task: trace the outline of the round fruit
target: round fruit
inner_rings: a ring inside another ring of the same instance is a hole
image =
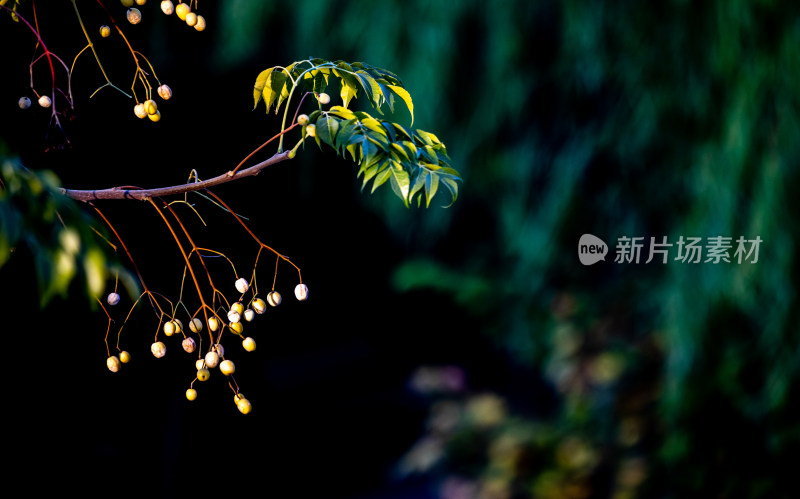
[[[243,398],[238,401],[237,403],[237,407],[239,411],[243,414],[247,414],[252,411],[251,410],[252,408],[250,403],[247,399]]]
[[[151,347],[151,351],[156,358],[160,358],[164,356],[166,352],[166,347],[164,343],[159,341],[152,344]]]
[[[248,281],[244,278],[238,278],[235,283],[236,290],[243,294],[247,292],[249,288],[249,286]]]
[[[308,287],[304,284],[298,284],[295,288],[294,292],[297,299],[297,300],[302,301],[306,300],[308,296]]]
[[[319,102],[324,105],[329,103],[330,101],[330,96],[326,93],[320,93],[318,97]]]
[[[144,102],[144,108],[146,112],[149,115],[155,115],[158,109],[157,103],[154,100],[150,99]]]
[[[306,126],[306,135],[310,137],[314,137],[316,134],[316,128],[314,124],[310,124]]]
[[[247,308],[244,312],[244,316],[245,320],[249,322],[253,320],[254,318],[255,312],[251,309]]]
[[[130,8],[127,12],[126,16],[127,16],[128,21],[132,24],[138,24],[141,20],[141,12],[136,8]]]
[[[163,0],[160,5],[162,12],[166,15],[171,15],[174,11],[174,5],[172,1],[168,0]]]
[[[163,330],[165,335],[170,336],[172,336],[176,331],[177,330],[176,325],[173,321],[169,321],[165,323],[164,322]]]
[[[235,371],[235,366],[233,362],[229,360],[224,360],[220,365],[220,370],[224,375],[228,376],[234,373]]]
[[[177,318],[173,319],[176,329],[176,333],[182,333],[183,331],[183,324],[181,320]]]
[[[190,6],[185,3],[179,3],[175,8],[175,12],[177,16],[181,21],[185,21],[187,15],[191,10]]]
[[[305,114],[300,114],[297,119],[297,123],[302,126],[306,126],[307,125],[309,121],[309,117]]]
[[[186,398],[190,401],[194,401],[197,397],[197,391],[194,389],[192,389],[191,388],[186,390]]]
[[[121,351],[119,357],[121,362],[124,363],[129,363],[130,361],[130,354],[126,351]]]
[[[51,100],[49,96],[43,95],[38,100],[38,102],[41,107],[48,108],[51,106]]]
[[[197,372],[197,379],[200,381],[206,381],[208,380],[210,376],[210,372],[209,370],[204,368],[200,368]]]
[[[205,361],[206,365],[210,368],[214,368],[218,365],[219,361],[219,355],[214,351],[210,351],[212,352],[208,352],[205,356]]]
[[[224,349],[223,345],[219,344],[215,344],[213,348],[214,351],[221,357],[225,356],[224,355]]]
[[[230,310],[227,315],[227,317],[230,323],[238,323],[240,320],[240,314],[234,310]]]
[[[244,311],[244,307],[242,303],[240,302],[234,302],[231,306],[231,310],[241,315]]]
[[[192,27],[196,25],[197,23],[197,15],[193,12],[188,12],[185,17],[185,21],[188,26]]]
[[[208,324],[209,328],[213,333],[217,330],[219,326],[219,322],[217,318],[216,317],[212,317],[208,319]]]
[[[236,393],[234,396],[234,403],[237,404],[242,400],[246,400],[243,394],[239,393]]]
[[[262,314],[265,312],[266,308],[266,304],[263,299],[257,298],[252,303],[253,308],[257,314]]]
[[[197,21],[194,27],[196,30],[200,32],[205,30],[206,26],[206,22],[205,18],[201,15],[197,15]]]
[[[107,365],[108,369],[112,372],[118,372],[120,368],[120,363],[119,359],[115,356],[110,356],[107,360]]]
[[[233,332],[236,334],[242,334],[243,330],[243,326],[240,322],[236,322],[234,323],[230,323],[228,326],[231,330]]]
[[[196,362],[196,369],[199,370],[205,368],[205,363],[204,359],[198,359]]]
[[[157,88],[157,92],[160,97],[165,100],[169,100],[172,96],[172,92],[171,88],[167,85],[166,84],[162,84]]]
[[[107,38],[110,36],[111,32],[109,26],[104,25],[100,27],[99,32],[102,38]]]
[[[134,3],[134,1],[132,0],[121,0],[121,4],[125,7],[131,7]]]
[[[120,295],[115,292],[111,292],[107,297],[107,303],[112,306],[116,305],[119,303],[120,299]]]
[[[27,109],[31,106],[31,102],[30,98],[24,96],[19,99],[18,104],[20,108],[21,109]]]
[[[255,350],[256,346],[256,344],[255,340],[251,337],[248,337],[244,339],[242,343],[243,347],[246,351],[251,352]]]
[[[184,350],[188,353],[192,353],[195,349],[196,347],[196,343],[194,339],[192,338],[185,338],[182,342],[182,346]]]
[[[144,104],[142,103],[138,103],[140,104],[135,105],[134,110],[135,115],[139,118],[142,119],[146,117],[147,115]]]
[[[145,5],[146,1],[147,0],[135,0],[135,3],[140,6]]]
[[[268,294],[267,300],[270,305],[274,307],[276,307],[281,304],[282,299],[281,295],[277,291],[273,291]]]
[[[156,122],[160,121],[161,117],[161,113],[159,109],[155,114],[152,114],[148,115],[148,117],[151,121]]]
[[[201,332],[203,328],[203,324],[201,320],[195,316],[189,324],[189,327],[192,332],[197,333]]]

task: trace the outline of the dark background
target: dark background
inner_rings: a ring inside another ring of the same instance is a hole
[[[33,253],[21,246],[0,272],[8,380],[6,390],[8,475],[35,490],[169,497],[237,492],[276,497],[385,498],[792,497],[797,484],[791,469],[800,433],[798,418],[797,197],[800,132],[800,12],[792,1],[715,2],[391,1],[200,2],[209,29],[199,34],[147,1],[140,26],[124,23],[124,8],[110,0],[105,3],[136,49],[146,55],[174,93],[157,124],[133,116],[133,101],[108,87],[88,98],[104,80],[89,52],[80,55],[73,74],[74,118],[64,123],[69,147],[40,107],[20,111],[16,99],[30,92],[28,69],[36,41],[25,27],[0,17],[0,136],[11,157],[33,170],[53,170],[67,188],[158,187],[185,182],[193,168],[204,179],[228,170],[280,128],[280,118],[252,108],[252,85],[260,70],[310,57],[366,62],[398,73],[415,100],[415,126],[438,134],[465,180],[454,206],[407,210],[388,188],[361,193],[353,164],[313,146],[249,179],[214,189],[265,241],[301,267],[311,298],[300,304],[292,296],[297,274],[281,265],[277,285],[285,303],[246,326],[259,348],[248,356],[229,339],[237,381],[255,409],[241,416],[217,371],[190,404],[183,395],[194,375],[193,360],[168,338],[168,356],[157,360],[148,352],[156,324],[148,307],[137,308],[122,337],[134,361],[115,374],[104,367],[106,318],[78,285],[40,311]],[[588,268],[579,264],[574,248],[583,233],[595,233],[613,248],[617,237],[741,236],[764,239],[758,264],[616,264],[612,258]],[[108,201],[100,206],[123,235],[149,286],[173,298],[179,291],[183,261],[159,217],[144,203]],[[243,274],[259,249],[225,212],[195,197],[205,228],[186,206],[175,207],[198,239],[229,256]],[[42,37],[69,66],[85,42],[70,2],[35,2]],[[77,2],[110,79],[126,92],[135,67],[117,34],[104,41],[94,34],[108,19],[97,3]],[[34,68],[35,88],[46,92],[50,73],[41,61]],[[225,264],[214,262],[213,271],[228,293],[234,283]],[[268,281],[274,259],[259,263],[260,282]],[[272,155],[271,145],[254,162]]]

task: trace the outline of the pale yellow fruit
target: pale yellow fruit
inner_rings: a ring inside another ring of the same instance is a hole
[[[52,103],[50,97],[43,95],[38,100],[39,105],[44,108],[48,108],[50,107]]]
[[[203,329],[203,324],[201,320],[195,316],[189,324],[189,327],[192,332],[197,333],[201,332]]]
[[[249,284],[247,280],[244,278],[238,278],[235,283],[235,287],[239,292],[243,294],[247,292],[249,288]]]
[[[161,113],[159,109],[155,114],[152,114],[148,115],[148,117],[151,121],[156,122],[160,121],[161,117]]]
[[[197,397],[197,391],[194,389],[192,389],[191,388],[186,390],[186,398],[190,401],[194,401]]]
[[[193,27],[197,24],[197,15],[193,12],[188,12],[185,17],[185,21],[188,26]]]
[[[251,403],[245,398],[243,398],[237,402],[237,407],[239,411],[243,414],[247,414],[251,412],[252,408]]]
[[[268,294],[267,299],[268,302],[271,306],[276,307],[281,303],[282,299],[281,295],[277,291],[273,291]]]
[[[316,134],[316,128],[314,124],[310,124],[306,126],[306,135],[310,137],[314,137]]]
[[[194,27],[198,32],[204,31],[206,27],[206,22],[205,18],[201,15],[197,15],[197,21]]]
[[[262,314],[265,312],[266,308],[266,304],[263,299],[259,298],[256,298],[252,303],[253,308],[257,314]]]
[[[174,5],[172,1],[168,0],[163,0],[160,5],[161,9],[164,14],[169,15],[173,14],[174,10]]]
[[[240,302],[234,302],[231,306],[231,310],[241,315],[244,311],[244,307],[242,303]]]
[[[175,12],[177,16],[181,21],[185,21],[187,15],[191,10],[190,6],[185,3],[179,3],[175,8]]]
[[[240,322],[234,322],[236,323],[231,323],[227,326],[236,334],[242,334],[243,330],[243,326]]]
[[[228,376],[234,373],[235,371],[235,367],[234,363],[230,360],[224,360],[224,361],[220,363],[219,367],[221,372],[225,375]]]
[[[121,351],[119,357],[121,362],[124,363],[129,363],[131,358],[129,353],[126,351]]]
[[[217,330],[219,326],[219,322],[217,318],[216,317],[212,317],[208,319],[208,323],[209,329],[213,332],[217,331]]]
[[[135,0],[135,3],[140,6],[145,5],[146,1],[147,0]]]
[[[210,372],[209,370],[204,368],[200,368],[197,372],[197,379],[200,381],[207,381],[210,377]]]
[[[108,369],[112,372],[118,372],[120,368],[120,360],[115,356],[111,356],[107,358],[107,365]]]
[[[295,288],[294,292],[297,299],[297,300],[302,301],[306,300],[308,296],[308,287],[304,284],[298,284]]]
[[[107,303],[112,306],[114,306],[118,304],[120,300],[120,295],[115,292],[111,292],[107,297]]]
[[[134,108],[134,112],[137,117],[141,119],[147,117],[147,113],[145,109],[145,107],[143,103],[138,103]]]
[[[251,337],[248,337],[244,339],[242,343],[243,347],[246,351],[251,352],[255,350],[256,348],[256,344],[255,340]]]
[[[164,323],[163,330],[164,334],[168,336],[172,336],[176,331],[177,330],[176,325],[173,321],[168,321]]]
[[[219,361],[219,356],[216,352],[213,351],[209,352],[205,355],[205,360],[206,366],[210,368],[214,368],[218,365]]]
[[[121,0],[121,4],[125,7],[130,7],[134,4],[134,0]]]
[[[240,320],[240,314],[234,310],[230,310],[227,315],[227,317],[230,323],[238,323]]]
[[[223,345],[219,344],[215,344],[217,345],[214,345],[213,349],[221,358],[222,356],[223,358],[225,349],[224,349]]]
[[[157,358],[160,358],[164,356],[166,352],[166,347],[164,343],[159,341],[152,344],[151,349],[152,354]]]
[[[149,115],[153,115],[157,113],[158,109],[158,107],[156,101],[150,99],[144,102],[144,108],[147,114]]]
[[[318,97],[319,102],[324,105],[329,103],[330,101],[330,96],[326,93],[320,93]]]
[[[249,322],[253,320],[254,318],[255,312],[251,309],[247,308],[244,312],[244,316],[245,320]]]
[[[307,125],[309,121],[309,117],[305,114],[300,114],[297,119],[297,123],[302,126],[306,126]]]
[[[157,88],[157,92],[160,97],[164,100],[169,100],[172,96],[172,92],[171,88],[167,85],[166,84],[162,84]]]
[[[204,359],[198,359],[196,362],[196,368],[197,370],[205,368],[205,363]]]
[[[104,25],[100,27],[99,32],[102,38],[107,38],[110,36],[111,32],[109,26]]]
[[[173,319],[176,329],[176,333],[180,333],[183,332],[183,324],[181,320],[177,318]]]

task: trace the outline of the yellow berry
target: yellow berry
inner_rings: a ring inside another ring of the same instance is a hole
[[[244,316],[245,320],[249,322],[253,320],[255,314],[253,310],[248,308],[244,312]]]
[[[108,369],[112,372],[118,372],[120,368],[120,360],[115,356],[111,356],[107,358],[107,365]]]
[[[213,333],[217,330],[219,326],[219,322],[217,318],[216,317],[212,317],[208,319],[208,324],[209,328]]]
[[[148,117],[151,121],[156,122],[160,121],[161,117],[161,113],[159,109],[155,114],[152,114],[148,115]]]
[[[135,0],[135,3],[140,6],[145,5],[146,1],[147,0]]]
[[[204,381],[208,380],[210,376],[210,372],[209,370],[204,368],[199,368],[197,372],[196,376],[199,381]]]
[[[130,354],[126,351],[121,351],[119,357],[121,362],[124,363],[129,363],[130,361]]]
[[[141,12],[136,8],[131,8],[127,11],[126,15],[128,20],[131,24],[138,24],[141,20]]]
[[[196,369],[199,370],[205,368],[205,363],[204,359],[198,359],[196,362]]]
[[[244,311],[244,307],[242,303],[240,302],[234,302],[231,306],[231,310],[241,315]]]
[[[237,334],[242,334],[243,330],[243,325],[239,322],[233,322],[228,325],[228,326],[231,330],[232,331]]]
[[[190,401],[194,401],[197,397],[197,391],[194,389],[192,389],[191,388],[186,390],[186,398]]]
[[[210,368],[214,368],[218,365],[219,361],[219,355],[214,351],[210,351],[212,352],[208,352],[205,356],[205,361],[206,365]]]
[[[268,294],[267,299],[268,303],[272,306],[275,307],[281,304],[282,298],[280,294],[276,291],[273,291]]]
[[[247,292],[249,288],[249,284],[247,280],[244,278],[238,278],[235,283],[235,287],[239,292],[243,294]]]
[[[224,360],[220,365],[220,370],[224,375],[228,376],[234,373],[235,371],[235,366],[233,362],[229,360]]]
[[[157,92],[160,97],[165,100],[169,100],[172,96],[172,92],[171,88],[167,85],[166,84],[162,84],[157,88]]]
[[[147,114],[149,115],[153,115],[157,113],[158,108],[157,104],[154,100],[150,99],[144,102],[144,108]]]
[[[50,107],[52,103],[50,97],[44,95],[39,98],[38,102],[40,106],[44,108],[48,108]]]
[[[102,38],[107,38],[110,36],[111,32],[109,26],[104,25],[100,27],[99,32]]]
[[[319,102],[324,105],[329,103],[330,101],[330,96],[326,93],[319,93],[318,98]]]
[[[233,309],[228,312],[227,317],[230,323],[238,323],[240,320],[240,314],[234,310]]]
[[[243,347],[246,351],[251,352],[255,350],[256,348],[256,344],[255,340],[251,337],[248,337],[244,339],[242,343]]]
[[[178,333],[182,333],[183,331],[183,324],[181,320],[177,318],[173,319],[173,321],[174,325],[175,323],[176,331],[174,332]]]
[[[145,118],[147,115],[144,104],[140,103],[134,107],[134,112],[137,117],[141,119]]]
[[[164,324],[163,328],[164,334],[168,336],[172,336],[176,331],[177,330],[176,325],[173,321],[168,321]]]
[[[192,27],[196,25],[197,23],[197,15],[193,12],[188,12],[185,17],[185,21],[188,26]]]
[[[179,3],[175,8],[175,12],[177,16],[181,21],[185,21],[187,15],[191,10],[190,6],[185,3]]]
[[[310,137],[314,137],[316,134],[316,128],[314,124],[310,124],[305,127],[306,135]]]
[[[251,411],[252,407],[250,403],[246,398],[241,398],[237,403],[237,407],[239,411],[243,414],[247,414]]]
[[[192,332],[197,333],[201,332],[203,328],[203,324],[201,320],[195,316],[189,324],[189,327]]]
[[[297,119],[297,123],[301,125],[301,126],[305,126],[307,125],[309,121],[309,117],[305,114],[300,114]]]
[[[206,26],[206,22],[205,18],[201,15],[197,15],[197,21],[194,27],[196,30],[200,32],[205,30]]]
[[[134,3],[134,1],[132,0],[121,0],[121,4],[125,7],[131,7]]]
[[[256,298],[252,303],[253,308],[257,314],[262,314],[265,312],[266,308],[266,304],[263,299],[259,298]]]

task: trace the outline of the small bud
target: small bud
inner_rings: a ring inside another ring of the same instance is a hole
[[[172,1],[168,0],[163,0],[165,1],[162,1],[160,6],[162,11],[165,15],[169,15],[173,14],[174,10],[174,5]]]
[[[253,320],[254,318],[255,312],[251,309],[247,308],[244,312],[244,316],[245,320],[249,322]]]
[[[147,117],[147,113],[145,109],[145,107],[143,103],[138,103],[140,104],[135,105],[134,110],[135,115],[139,118],[142,119],[146,117]]]
[[[324,105],[328,104],[330,101],[330,96],[326,93],[319,93],[318,98],[319,102]]]
[[[253,352],[256,348],[256,344],[255,340],[251,337],[248,337],[243,340],[242,345],[245,350],[249,352]]]
[[[159,341],[152,344],[151,347],[151,351],[156,358],[160,358],[164,356],[166,352],[166,347],[164,343]]]
[[[304,284],[298,284],[295,288],[294,292],[297,299],[297,300],[302,301],[306,300],[308,296],[308,287]]]
[[[197,15],[196,23],[194,27],[198,32],[203,32],[206,28],[206,22],[205,18],[201,15]]]
[[[118,372],[120,368],[120,360],[115,356],[111,356],[107,358],[107,365],[108,369],[112,372]]]
[[[239,278],[235,283],[236,290],[243,294],[247,292],[249,288],[249,286],[248,281],[244,278]]]
[[[314,137],[316,134],[316,126],[314,124],[310,124],[305,127],[306,135],[310,137]]]
[[[266,308],[266,304],[263,299],[257,298],[252,303],[253,308],[257,314],[262,314],[265,312]]]
[[[128,21],[132,24],[137,24],[141,21],[142,17],[141,16],[141,12],[136,8],[130,8],[127,12],[126,16],[127,16]]]
[[[197,15],[193,12],[188,12],[185,17],[185,21],[188,26],[192,27],[196,25],[197,23]]]
[[[182,342],[182,346],[184,350],[188,353],[193,353],[196,347],[196,343],[194,339],[192,338],[185,338]]]
[[[109,27],[110,26],[104,25],[100,27],[99,32],[101,37],[103,38],[107,38],[111,35],[111,31]]]
[[[121,362],[124,363],[129,363],[131,358],[129,353],[126,351],[121,351],[119,357]]]
[[[218,365],[219,361],[219,355],[214,351],[209,351],[205,356],[205,361],[206,365],[210,368],[214,368]]]
[[[111,292],[107,297],[107,303],[112,306],[114,306],[118,304],[120,300],[120,295],[115,292]]]
[[[220,370],[224,375],[228,376],[234,373],[235,371],[235,367],[234,363],[230,360],[224,360],[220,365]]]
[[[52,103],[50,97],[43,95],[38,100],[39,105],[44,108],[48,108],[50,107]]]
[[[30,98],[24,96],[19,99],[18,104],[21,110],[22,109],[27,109],[31,106],[31,102]]]
[[[267,299],[268,302],[271,306],[276,307],[281,303],[282,299],[281,295],[277,291],[273,291],[268,294]]]
[[[166,84],[162,84],[157,88],[157,92],[160,97],[164,100],[169,100],[172,96],[172,92],[171,88],[167,85]]]
[[[194,389],[192,389],[191,388],[186,390],[186,398],[190,401],[194,401],[197,397],[197,391]]]
[[[195,333],[200,333],[203,329],[203,324],[201,320],[199,318],[195,317],[196,318],[193,318],[189,325],[190,330]]]
[[[309,121],[309,117],[305,114],[300,114],[297,119],[297,123],[302,126],[306,126],[307,125]]]
[[[208,380],[210,376],[210,372],[209,370],[204,368],[200,368],[197,372],[196,376],[199,381],[206,381]]]

